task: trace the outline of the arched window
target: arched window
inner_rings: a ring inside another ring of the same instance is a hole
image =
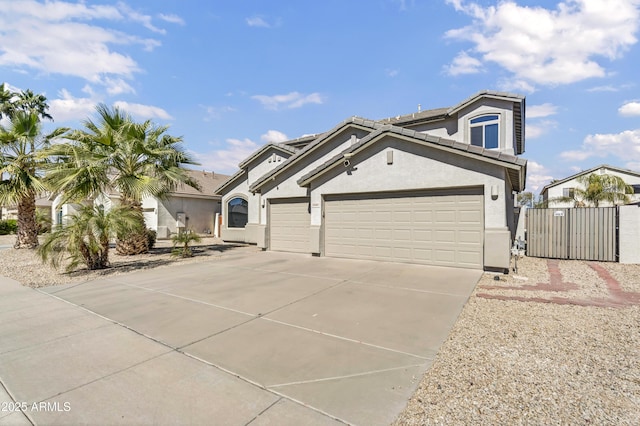
[[[244,228],[248,221],[248,201],[240,197],[236,197],[228,201],[227,206],[227,226],[230,228]]]
[[[499,148],[499,115],[486,115],[470,120],[470,127],[471,145],[473,145],[489,149],[495,148]]]

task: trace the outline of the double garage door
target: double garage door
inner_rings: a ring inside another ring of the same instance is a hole
[[[386,193],[327,196],[324,203],[324,255],[328,256],[473,268],[483,268],[483,195],[479,188],[451,191],[438,191],[403,193]],[[308,199],[272,201],[270,207],[270,249],[275,250],[309,253],[310,219]]]

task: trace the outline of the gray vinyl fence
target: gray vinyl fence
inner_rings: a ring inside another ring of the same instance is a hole
[[[573,208],[527,209],[527,255],[534,257],[586,260],[609,261],[618,261],[617,249],[618,245],[617,225],[618,219],[618,211],[616,207],[606,207],[602,208]]]

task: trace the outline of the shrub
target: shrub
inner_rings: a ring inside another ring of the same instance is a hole
[[[8,219],[4,220],[0,220],[0,235],[16,234],[17,230],[17,220],[15,219]]]
[[[151,229],[147,229],[146,232],[148,248],[149,250],[151,249],[155,246],[157,238],[157,233],[156,231]]]
[[[192,230],[188,229],[177,234],[173,235],[172,239],[173,245],[172,255],[176,257],[182,257],[184,258],[193,256],[193,253],[190,247],[191,243],[196,242],[200,242],[201,238]]]

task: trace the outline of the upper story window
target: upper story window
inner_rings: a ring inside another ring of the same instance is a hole
[[[248,221],[248,201],[240,197],[236,197],[228,201],[227,206],[227,228],[244,228]]]
[[[575,193],[575,189],[573,188],[563,188],[563,197],[568,198],[574,198]]]
[[[499,115],[486,115],[470,120],[471,145],[477,146],[490,149],[499,147]]]
[[[633,194],[640,194],[640,185],[636,184],[632,185],[631,185],[633,189]]]

